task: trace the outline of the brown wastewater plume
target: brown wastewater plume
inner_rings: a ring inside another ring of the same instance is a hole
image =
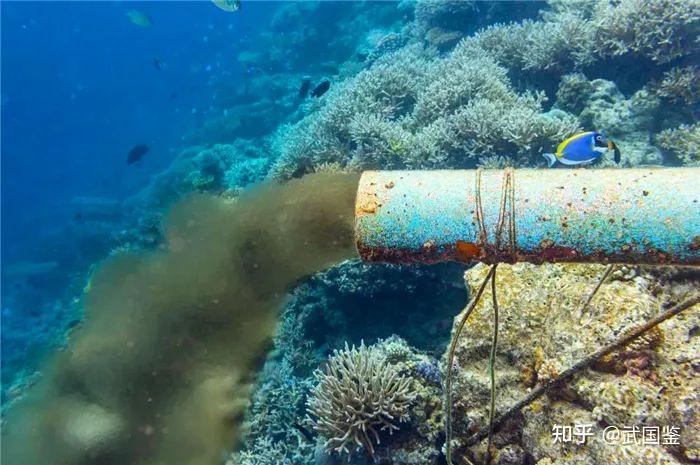
[[[124,465],[217,465],[240,436],[242,418],[256,370],[267,349],[284,296],[297,279],[353,255],[353,205],[358,176],[318,174],[281,185],[259,186],[233,202],[201,194],[185,199],[172,209],[165,224],[165,242],[158,251],[119,254],[106,261],[94,275],[84,301],[86,321],[68,347],[47,364],[42,381],[33,387],[21,404],[12,409],[3,426],[2,457],[3,465]]]

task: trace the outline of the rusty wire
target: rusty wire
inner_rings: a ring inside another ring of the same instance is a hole
[[[480,286],[474,298],[458,324],[451,342],[448,354],[447,367],[447,373],[445,385],[445,423],[446,445],[446,457],[448,465],[452,465],[452,448],[451,444],[452,434],[452,372],[457,342],[467,320],[480,300],[488,282],[493,276],[495,272],[497,264],[493,264]]]
[[[514,171],[512,168],[506,168],[504,171],[498,220],[496,228],[495,241],[495,249],[500,252],[501,246],[503,229],[505,225],[506,218],[508,218],[509,225],[508,227],[509,243],[511,258],[515,256],[516,245],[515,228],[515,205],[514,200],[515,196]],[[509,206],[509,211],[506,213],[507,203]]]
[[[496,271],[494,266],[494,272],[491,279],[492,302],[494,314],[494,323],[491,346],[489,361],[489,371],[491,387],[490,396],[489,425],[489,431],[484,464],[488,465],[489,460],[492,437],[495,412],[496,386],[495,379],[495,366],[498,337],[499,319],[499,311],[496,290]]]
[[[596,286],[588,296],[586,300],[582,306],[579,311],[579,319],[587,309],[593,299],[601,286],[613,270],[614,270],[615,266],[614,264],[608,264],[602,276],[599,280]]]
[[[475,175],[475,210],[479,229],[477,239],[477,243],[481,246],[487,243],[487,239],[486,226],[485,228],[483,209],[481,197],[481,178],[482,168],[477,168]]]
[[[489,369],[491,386],[490,393],[489,432],[492,432],[495,413],[495,399],[496,395],[495,376],[495,361],[497,345],[498,325],[498,310],[495,275],[498,263],[492,265],[487,275],[481,284],[471,304],[458,324],[451,342],[448,354],[445,390],[445,409],[446,457],[448,465],[452,465],[452,371],[457,342],[467,320],[480,300],[487,283],[491,281],[492,300],[494,311],[494,326],[489,361]],[[515,224],[515,191],[514,172],[513,168],[507,168],[504,173],[498,219],[495,234],[495,249],[500,249],[502,235],[506,219],[508,218],[509,243],[511,256],[514,257],[516,249]],[[479,240],[482,244],[486,243],[488,237],[485,226],[481,198],[481,169],[477,169],[475,180],[475,210],[479,227]],[[508,203],[511,211],[506,212]],[[489,433],[489,445],[491,440],[491,434]]]

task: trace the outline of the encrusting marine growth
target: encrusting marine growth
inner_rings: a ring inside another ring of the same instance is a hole
[[[290,286],[302,277],[353,255],[352,209],[357,181],[357,176],[322,174],[280,185],[269,184],[251,190],[234,202],[203,195],[193,195],[174,206],[166,222],[165,241],[157,251],[119,254],[110,259],[93,275],[85,301],[86,322],[67,349],[57,355],[44,372],[44,377],[7,416],[1,462],[10,465],[56,464],[145,464],[186,463],[190,465],[216,464],[240,436],[240,423],[248,401],[251,383],[272,335],[281,303]]]

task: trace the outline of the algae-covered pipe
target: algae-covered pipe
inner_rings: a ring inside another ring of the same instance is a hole
[[[583,262],[684,265],[700,266],[700,168],[642,168],[638,169],[604,169],[404,171],[368,171],[361,176],[356,200],[355,229],[357,250],[364,260],[399,263],[452,261],[513,262]]]

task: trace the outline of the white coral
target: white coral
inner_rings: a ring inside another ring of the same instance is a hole
[[[374,455],[374,443],[380,443],[379,431],[386,430],[392,432],[399,429],[397,423],[409,420],[409,408],[415,397],[412,387],[412,379],[401,375],[395,367],[387,362],[382,351],[361,344],[358,348],[349,348],[346,342],[344,350],[336,351],[329,360],[326,373],[318,371],[314,374],[318,382],[313,390],[308,402],[313,428],[327,439],[325,443],[326,450],[350,454],[362,448],[366,449],[370,455]]]

